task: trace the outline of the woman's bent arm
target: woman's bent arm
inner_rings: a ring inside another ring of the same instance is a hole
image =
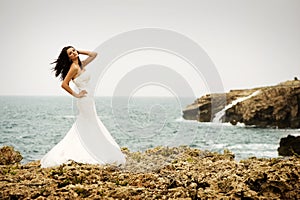
[[[79,54],[87,55],[88,57],[84,60],[82,62],[82,67],[84,67],[96,58],[97,54],[96,52],[81,50],[77,50]]]
[[[82,97],[86,95],[84,94],[88,93],[84,90],[82,91],[78,94],[76,93],[70,88],[69,83],[72,78],[76,76],[75,75],[78,73],[78,68],[76,68],[74,64],[72,64],[69,71],[66,76],[62,83],[61,87],[64,89],[73,96],[77,98],[81,98]]]

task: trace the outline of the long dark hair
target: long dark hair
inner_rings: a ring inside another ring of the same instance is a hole
[[[67,51],[69,48],[73,48],[76,49],[72,46],[67,46],[62,49],[60,54],[58,58],[53,62],[50,64],[54,64],[56,63],[55,67],[54,67],[51,69],[55,72],[55,76],[57,77],[60,76],[60,80],[64,80],[69,70],[72,63],[72,62],[69,58],[68,53],[67,55]],[[82,68],[82,64],[78,56],[78,61],[80,68]]]

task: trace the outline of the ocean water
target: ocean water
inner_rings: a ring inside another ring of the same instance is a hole
[[[279,145],[280,138],[290,135],[300,135],[300,130],[290,129],[277,129],[249,127],[240,124],[233,126],[229,124],[211,123],[201,123],[196,121],[184,120],[182,117],[182,110],[187,105],[192,103],[195,99],[187,98],[179,99],[164,97],[140,97],[136,98],[114,97],[95,97],[97,114],[104,124],[121,147],[127,147],[132,151],[143,151],[149,148],[162,145],[167,146],[173,146],[186,145],[195,148],[222,153],[225,149],[229,149],[234,153],[237,160],[244,159],[252,156],[269,158],[278,157],[277,149]],[[29,96],[0,96],[0,147],[6,145],[10,145],[14,146],[16,150],[20,151],[24,158],[22,163],[41,159],[51,148],[61,140],[71,127],[76,118],[76,99],[67,96],[63,97]]]

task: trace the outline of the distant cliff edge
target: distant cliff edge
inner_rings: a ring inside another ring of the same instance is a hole
[[[263,87],[250,89],[232,90],[227,93],[212,94],[208,94],[197,99],[192,104],[187,106],[183,111],[183,118],[189,120],[196,120],[200,122],[229,122],[235,125],[238,122],[259,127],[290,128],[300,128],[300,80],[290,80],[292,81],[287,81],[274,86]]]

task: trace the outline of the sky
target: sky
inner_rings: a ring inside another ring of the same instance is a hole
[[[1,70],[0,77],[0,95],[69,95],[60,86],[60,82],[51,71],[50,63],[54,61],[64,46],[71,45],[79,49],[88,50],[93,50],[106,41],[119,34],[133,30],[152,27],[171,30],[186,36],[199,45],[207,54],[214,64],[223,84],[224,90],[250,88],[262,86],[274,85],[287,80],[291,80],[295,77],[300,78],[300,0],[152,0],[53,0],[49,1],[43,0],[0,0],[0,28],[1,32],[0,41]],[[197,96],[216,91],[212,91],[205,83],[205,77],[196,76],[191,67],[177,57],[164,52],[153,51],[135,52],[123,57],[116,61],[102,78],[97,95],[106,96],[112,96],[115,88],[124,75],[135,67],[153,63],[168,66],[179,73],[190,85]],[[136,91],[139,96],[159,96],[169,95],[170,91],[156,83]],[[186,66],[181,69],[177,66]]]

